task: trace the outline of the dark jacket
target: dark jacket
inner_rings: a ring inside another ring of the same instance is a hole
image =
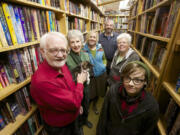
[[[117,59],[119,55],[119,51],[117,50],[114,55],[113,60],[111,64],[110,73],[108,80],[109,85],[111,85],[120,81],[120,74],[124,66],[129,62],[137,60],[141,60],[140,59],[138,55],[133,49],[129,48],[129,49],[124,58],[120,62],[116,63],[117,61]]]
[[[121,97],[120,93],[119,88],[122,84],[118,84],[111,86],[111,87],[105,98],[101,113],[96,131],[97,131],[96,135],[151,135],[155,134],[153,132],[158,120],[159,110],[158,104],[154,98],[149,92],[145,92],[145,96],[141,102],[139,102],[138,106],[130,115],[125,118],[122,117],[121,103],[120,98]]]

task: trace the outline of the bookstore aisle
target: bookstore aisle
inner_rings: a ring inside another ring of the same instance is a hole
[[[83,32],[84,38],[86,38],[87,33],[92,30],[93,30],[99,33],[103,30],[104,15],[98,7],[90,0],[79,1],[73,0],[3,0],[5,1],[0,0],[0,135],[45,135],[41,117],[38,110],[36,105],[31,98],[29,92],[31,80],[31,75],[37,70],[39,65],[43,60],[40,51],[39,45],[40,41],[40,37],[44,34],[51,31],[55,31],[63,33],[66,36],[69,29],[77,29]]]
[[[99,118],[100,114],[98,115],[96,115],[92,109],[92,105],[91,103],[89,110],[88,120],[93,124],[93,128],[91,129],[86,126],[83,127],[84,135],[96,135],[96,128]],[[98,111],[100,112],[101,110],[102,105],[104,100],[104,98],[100,98],[97,104]]]

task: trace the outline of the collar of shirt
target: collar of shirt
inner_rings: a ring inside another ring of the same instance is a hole
[[[114,36],[113,31],[110,36],[107,36],[105,32],[104,31],[104,36],[107,37],[113,37]]]
[[[46,59],[43,64],[44,64],[44,68],[45,67],[47,72],[46,73],[50,76],[55,77],[60,76],[64,76],[63,71],[66,65],[64,63],[64,66],[60,67],[60,69],[62,72],[61,73],[59,72],[47,63]]]

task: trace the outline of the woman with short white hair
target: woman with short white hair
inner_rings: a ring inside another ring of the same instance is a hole
[[[130,46],[131,46],[131,42],[132,38],[130,34],[126,33],[124,33],[120,34],[117,38],[117,49],[115,53],[111,64],[110,73],[108,80],[109,85],[111,85],[115,83],[120,81],[121,80],[120,77],[121,71],[124,66],[129,62],[131,61],[140,60],[139,56],[138,55]]]
[[[67,57],[67,64],[72,73],[75,79],[75,73],[73,71],[84,61],[90,61],[89,58],[88,54],[83,51],[82,50],[83,43],[84,41],[82,32],[78,30],[70,30],[68,33],[67,37],[68,41],[68,44],[70,48],[70,51]],[[88,118],[89,100],[89,85],[86,83],[84,83],[84,88],[83,97],[84,95],[81,105],[80,114],[77,120],[78,124],[77,124],[81,130],[82,132],[82,126],[85,125],[90,128],[92,128],[93,125],[92,124],[87,118]]]

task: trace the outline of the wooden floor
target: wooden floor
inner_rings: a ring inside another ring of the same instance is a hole
[[[91,128],[91,129],[86,126],[83,127],[84,135],[96,135],[96,128],[99,117],[99,115],[97,115],[93,112],[92,107],[92,103],[90,106],[88,120],[93,124],[93,128]],[[102,104],[103,102],[103,98],[100,98],[98,101],[97,107],[99,112],[101,111]]]

